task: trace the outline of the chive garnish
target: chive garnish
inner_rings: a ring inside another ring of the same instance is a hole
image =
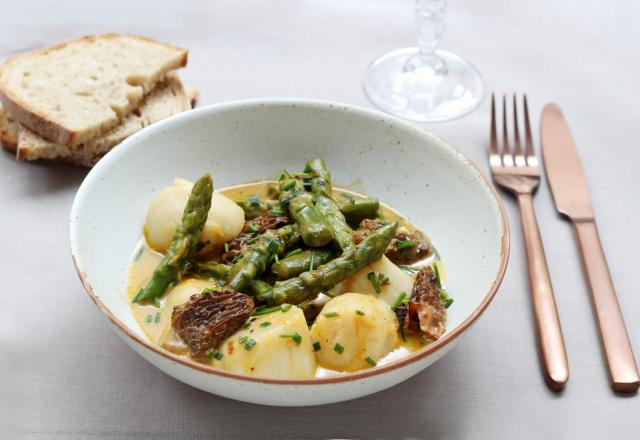
[[[146,318],[146,322],[149,323],[151,323],[153,320],[153,315],[149,314],[148,314]]]
[[[292,308],[292,305],[290,304],[284,304],[279,307],[281,307],[281,311],[284,313],[288,311]]]
[[[314,352],[316,352],[320,350],[321,348],[320,342],[318,341],[317,341],[313,343],[313,348]]]
[[[292,333],[288,333],[279,335],[279,337],[284,338],[290,338],[294,341],[296,345],[300,345],[302,338],[298,332],[294,332]]]
[[[323,314],[323,316],[327,318],[333,318],[339,316],[339,313],[335,312],[328,312]]]
[[[403,241],[398,241],[395,246],[396,251],[397,250],[400,250],[404,248],[414,247],[416,243],[410,240],[405,240]]]
[[[264,307],[259,307],[257,308],[253,311],[252,316],[260,316],[272,313],[281,310],[281,306],[276,306],[272,307],[268,307],[270,308]]]
[[[255,232],[254,233],[259,231],[259,228],[257,227],[252,223],[247,223],[247,227],[251,232]]]
[[[214,290],[208,287],[206,288],[204,288],[201,293],[203,295],[208,295],[212,293],[213,291]]]
[[[221,360],[223,358],[223,354],[220,352],[218,352],[216,351],[213,356],[216,360]]]
[[[253,339],[249,339],[245,344],[244,346],[245,350],[249,351],[258,343]]]
[[[359,310],[355,310],[356,315],[364,316],[366,314],[363,311]]]
[[[444,302],[444,308],[447,309],[449,308],[454,301],[453,298],[447,298]]]
[[[260,326],[261,327],[265,328],[271,325],[271,322],[269,321],[268,321],[261,323]]]
[[[297,173],[292,173],[292,176],[295,177],[307,178],[311,178],[311,175],[305,172],[301,173],[299,172],[295,172]]]
[[[377,362],[373,359],[370,357],[368,357],[365,359],[367,363],[368,363],[372,366],[375,367],[377,364]]]
[[[229,252],[229,248],[228,243],[225,242],[224,245],[224,252],[227,253]]]
[[[249,329],[251,327],[251,323],[248,322],[244,324],[240,327],[243,329]]]
[[[161,312],[156,312],[155,319],[155,321],[154,321],[156,324],[160,322],[161,316]]]
[[[344,348],[341,344],[337,343],[336,343],[334,347],[334,351],[339,354],[342,354],[344,352]]]
[[[381,294],[381,286],[389,284],[389,279],[384,274],[371,271],[373,272],[368,273],[367,277],[374,289],[377,294]]]
[[[405,291],[401,292],[391,307],[391,308],[394,312],[395,310],[403,301],[407,295]]]
[[[438,264],[439,263],[435,262],[433,263],[433,267],[435,278],[435,279],[440,289],[441,288],[442,290],[443,286],[442,281],[440,275]]]
[[[259,237],[257,236],[247,241],[247,244],[252,244],[258,241]]]
[[[252,194],[254,195],[250,195],[247,199],[251,205],[255,207],[260,205],[260,198],[258,194]]]
[[[299,249],[295,249],[286,254],[285,257],[286,258],[296,255],[302,252],[302,249],[298,248]]]
[[[285,190],[289,190],[293,188],[295,185],[296,184],[294,180],[291,180],[289,181],[283,185],[283,189]]]
[[[220,360],[223,358],[223,354],[212,348],[208,350],[207,350],[205,354],[209,359],[213,359]]]
[[[241,345],[246,343],[249,339],[249,337],[248,336],[244,336],[239,339],[239,342]]]

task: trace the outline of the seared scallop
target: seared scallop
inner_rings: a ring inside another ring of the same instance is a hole
[[[317,360],[322,367],[339,371],[352,371],[370,367],[395,348],[398,343],[398,327],[395,315],[388,304],[374,296],[358,293],[346,293],[330,300],[324,307],[311,328],[311,335]]]

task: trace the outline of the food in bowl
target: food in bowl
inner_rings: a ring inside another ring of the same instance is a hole
[[[406,356],[441,337],[446,328],[446,310],[454,301],[447,295],[445,267],[434,250],[430,238],[393,209],[370,197],[332,186],[330,172],[322,158],[309,160],[301,173],[283,172],[279,179],[235,185],[214,192],[211,175],[204,175],[194,183],[179,179],[155,195],[148,208],[143,235],[129,271],[129,292],[132,312],[150,341],[176,354],[226,371],[263,377],[296,378],[321,377],[373,368]]]

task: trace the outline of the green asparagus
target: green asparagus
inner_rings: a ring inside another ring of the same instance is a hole
[[[374,198],[365,198],[363,199],[353,199],[341,200],[338,204],[340,210],[350,225],[358,225],[363,219],[374,219],[378,217],[379,213],[379,201]]]
[[[149,301],[161,296],[171,284],[178,281],[181,273],[198,245],[201,234],[206,221],[211,204],[213,189],[211,174],[206,174],[196,181],[193,187],[183,213],[181,221],[175,232],[169,249],[154,271],[150,280],[144,288],[140,290],[133,300],[133,302]]]
[[[235,200],[236,204],[244,210],[246,219],[252,219],[261,215],[267,212],[268,208],[267,203],[263,200],[257,195],[252,195],[245,199],[239,200]]]
[[[305,244],[311,247],[320,247],[329,243],[333,237],[331,229],[324,217],[317,211],[314,205],[312,196],[304,190],[303,182],[288,175],[283,175],[280,181],[280,186],[281,190],[280,201],[282,205],[287,207],[292,217],[298,225],[301,237]]]
[[[225,281],[228,276],[230,272],[231,266],[213,261],[199,262],[201,261],[195,263],[195,270],[198,274],[210,276],[217,279]]]
[[[285,303],[298,304],[308,297],[312,297],[323,290],[328,290],[341,281],[353,275],[367,265],[381,258],[392,239],[398,226],[398,222],[391,222],[374,231],[352,250],[346,251],[340,256],[315,270],[304,272],[298,277],[276,283],[273,289],[264,289],[257,294],[257,299],[264,301],[271,305]]]
[[[229,290],[238,291],[243,291],[249,288],[253,280],[261,274],[266,268],[268,263],[274,254],[279,255],[285,251],[286,247],[293,244],[298,241],[299,237],[298,231],[295,225],[290,225],[279,229],[274,230],[270,230],[257,237],[257,240],[253,246],[243,254],[237,262],[233,264],[224,287]]]
[[[332,254],[331,250],[325,249],[309,249],[280,260],[271,266],[271,271],[278,280],[284,280],[295,277],[308,270],[319,267],[319,266],[328,262]]]
[[[323,215],[330,227],[335,240],[340,248],[345,252],[352,249],[355,246],[353,238],[353,231],[347,223],[344,216],[340,211],[337,204],[332,196],[332,189],[331,176],[323,159],[317,158],[306,163],[305,172],[309,173],[311,177],[311,184],[312,190],[316,198],[316,208],[321,215]]]

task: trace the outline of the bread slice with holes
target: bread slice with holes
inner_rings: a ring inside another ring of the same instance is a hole
[[[166,79],[158,84],[144,99],[138,108],[124,118],[122,122],[104,135],[89,140],[72,149],[63,145],[48,141],[22,125],[17,124],[17,159],[30,161],[44,159],[62,161],[90,167],[115,146],[125,139],[148,125],[168,117],[191,109],[197,97],[197,91],[183,86],[177,75],[168,75]]]
[[[0,100],[8,113],[18,122],[42,137],[56,143],[73,147],[93,138],[97,138],[117,126],[124,117],[137,107],[145,95],[170,71],[187,65],[187,50],[154,41],[143,37],[114,34],[96,36],[88,36],[48,48],[14,56],[0,66]]]

